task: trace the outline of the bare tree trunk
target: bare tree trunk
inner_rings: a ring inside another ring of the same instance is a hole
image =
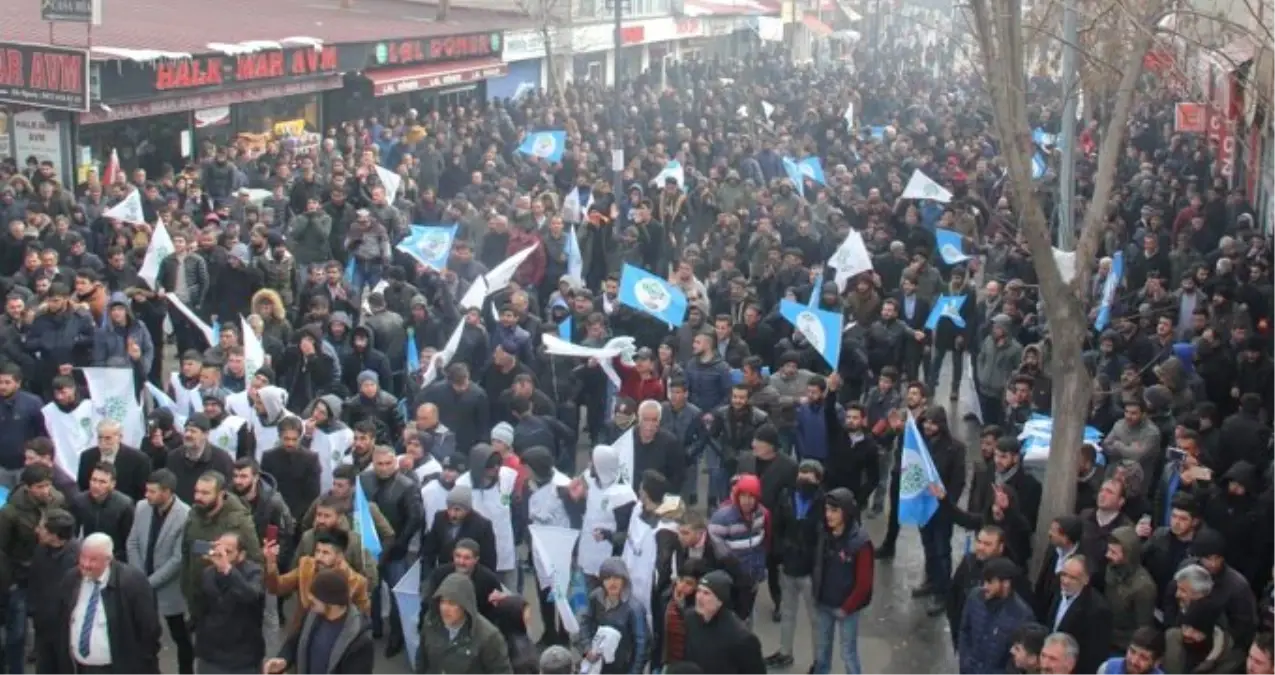
[[[439,0],[437,11],[436,20],[442,22],[448,19],[450,8],[451,0]]]
[[[545,56],[544,60],[546,69],[547,89],[551,99],[555,97],[561,90],[557,76],[557,68],[556,59],[553,47],[552,31],[547,20],[541,27],[541,30],[544,42]]]
[[[1046,478],[1033,548],[1035,552],[1030,569],[1032,578],[1038,578],[1043,567],[1050,523],[1056,516],[1074,511],[1079,453],[1091,395],[1090,378],[1081,358],[1090,323],[1086,307],[1088,282],[1106,207],[1115,180],[1115,168],[1123,143],[1137,79],[1142,68],[1142,56],[1150,44],[1150,34],[1135,39],[1121,75],[1115,110],[1105,130],[1096,179],[1094,200],[1087,211],[1076,257],[1077,273],[1072,285],[1065,284],[1055,261],[1048,223],[1034,195],[1030,159],[1036,150],[1029,131],[1025,105],[1021,5],[1015,0],[975,0],[971,3],[992,104],[994,127],[1003,145],[1012,190],[1011,201],[1017,211],[1039,281],[1053,347],[1050,368],[1053,375],[1053,427]],[[1074,124],[1076,120],[1064,120],[1063,124]]]

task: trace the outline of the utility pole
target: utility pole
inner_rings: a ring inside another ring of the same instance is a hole
[[[607,7],[613,9],[614,37],[613,86],[619,89],[621,77],[621,68],[620,63],[623,44],[623,21],[624,11],[629,5],[629,0],[607,0]]]
[[[1074,0],[1065,0],[1063,30],[1065,43],[1063,47],[1063,90],[1066,98],[1062,115],[1060,147],[1063,155],[1059,175],[1060,182],[1057,243],[1059,248],[1065,251],[1074,250],[1075,229],[1074,216],[1076,121],[1078,87],[1077,64],[1078,18]]]

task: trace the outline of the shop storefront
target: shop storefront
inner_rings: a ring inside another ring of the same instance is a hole
[[[384,42],[376,45],[371,66],[354,76],[347,76],[344,89],[338,94],[348,101],[360,101],[365,110],[344,118],[370,114],[387,115],[405,114],[411,108],[422,114],[455,106],[462,106],[486,100],[487,79],[504,77],[509,70],[502,58],[504,42],[500,30],[477,34]]]
[[[539,28],[505,31],[503,60],[509,70],[504,76],[490,79],[487,83],[487,96],[489,100],[517,98],[531,91],[549,88],[548,69],[545,64],[546,45],[544,32]],[[550,37],[555,51],[560,51],[561,45],[557,44],[559,38],[556,29],[550,29]]]
[[[276,141],[298,151],[318,145],[324,131],[344,119],[405,112],[409,108],[426,111],[486,98],[485,80],[508,73],[502,59],[503,40],[499,30],[430,38],[270,49],[235,55],[207,54],[179,60],[138,61],[123,59],[94,63],[101,104],[76,116],[75,142],[77,164],[100,164],[116,149],[125,168],[141,167],[154,174],[166,166],[178,168],[214,144],[237,143],[256,150]]]

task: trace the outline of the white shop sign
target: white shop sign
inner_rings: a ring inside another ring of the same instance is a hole
[[[60,123],[46,121],[44,114],[38,111],[26,111],[12,115],[11,122],[15,156],[20,167],[28,157],[35,156],[40,162],[51,161],[55,170],[55,175],[62,176],[63,147]]]

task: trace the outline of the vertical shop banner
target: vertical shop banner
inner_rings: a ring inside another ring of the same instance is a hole
[[[60,122],[46,120],[44,113],[39,111],[25,111],[11,115],[15,157],[20,166],[30,157],[34,157],[40,162],[48,161],[52,163],[56,175],[62,176],[64,146]]]
[[[1232,122],[1227,118],[1225,109],[1211,104],[1208,108],[1208,126],[1207,137],[1211,145],[1216,143],[1215,174],[1225,178],[1230,181],[1234,173],[1235,141],[1233,126]]]

